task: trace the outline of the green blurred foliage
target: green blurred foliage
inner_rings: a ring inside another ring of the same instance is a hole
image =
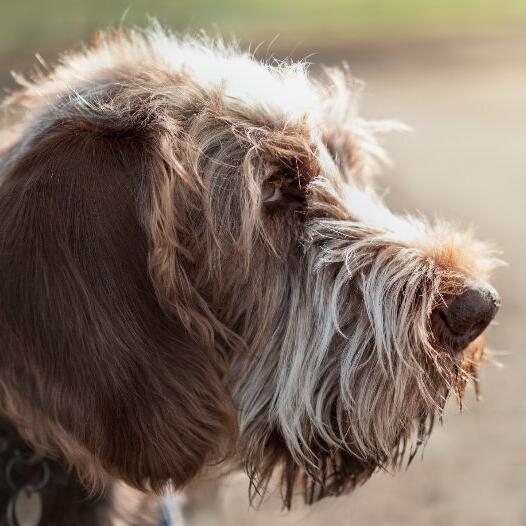
[[[245,42],[269,41],[277,37],[276,45],[301,45],[306,42],[318,44],[335,45],[355,40],[459,34],[466,34],[526,30],[526,0],[243,0],[31,0],[0,0],[0,51],[37,45],[52,48],[65,43],[88,38],[94,29],[119,24],[122,20],[127,25],[145,25],[149,17],[157,17],[162,23],[178,30],[205,30],[211,33],[236,34]]]

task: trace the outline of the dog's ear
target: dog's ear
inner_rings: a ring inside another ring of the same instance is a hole
[[[62,454],[85,477],[95,483],[109,474],[137,487],[158,489],[171,480],[178,487],[189,481],[207,461],[217,459],[233,429],[233,413],[221,379],[222,362],[209,337],[199,340],[197,331],[188,332],[189,321],[160,303],[160,293],[151,277],[149,260],[158,249],[149,230],[153,223],[161,227],[162,217],[152,217],[150,184],[165,161],[156,159],[151,143],[159,140],[141,129],[107,129],[75,118],[50,125],[42,131],[35,125],[0,164],[0,379],[3,412],[17,423],[23,435],[44,452]],[[160,280],[163,269],[157,254],[154,258],[155,284]],[[166,269],[176,273],[181,268],[168,262]],[[185,298],[179,298],[177,304],[183,313]],[[171,254],[170,247],[164,246],[160,254]],[[175,208],[185,203],[170,203]]]

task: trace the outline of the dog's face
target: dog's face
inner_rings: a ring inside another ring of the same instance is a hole
[[[310,501],[344,491],[367,479],[377,467],[397,466],[412,435],[424,440],[451,390],[460,398],[484,351],[481,334],[496,313],[498,298],[486,281],[493,262],[484,246],[445,225],[392,215],[372,190],[371,176],[382,153],[374,137],[379,125],[365,122],[355,114],[353,89],[343,72],[329,72],[324,87],[309,78],[300,66],[265,66],[233,51],[191,41],[181,43],[157,31],[145,37],[135,34],[102,38],[90,52],[67,59],[64,64],[13,95],[9,104],[22,109],[27,121],[0,159],[0,270],[3,410],[32,442],[49,452],[60,452],[92,482],[114,475],[138,487],[158,488],[169,481],[183,486],[207,464],[236,457],[244,463],[258,492],[263,490],[273,472],[280,470],[285,504],[299,483]]]

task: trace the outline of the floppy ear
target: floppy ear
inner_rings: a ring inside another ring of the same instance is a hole
[[[217,458],[232,428],[232,412],[221,379],[220,355],[189,334],[176,314],[161,307],[149,273],[148,189],[156,164],[144,130],[108,130],[74,119],[55,124],[35,137],[27,137],[0,164],[0,379],[3,412],[15,422],[26,438],[45,452],[63,454],[82,476],[95,484],[109,474],[137,487],[158,489],[170,480],[177,486],[187,483],[206,462]]]

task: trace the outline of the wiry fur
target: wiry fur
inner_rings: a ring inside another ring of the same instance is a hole
[[[472,360],[481,356],[481,339],[462,355],[449,353],[432,335],[429,317],[445,296],[457,295],[471,283],[486,279],[493,262],[484,246],[446,226],[391,214],[375,194],[370,179],[383,155],[375,136],[391,124],[366,122],[356,114],[356,86],[346,71],[327,70],[323,81],[309,77],[305,64],[285,63],[263,64],[234,47],[201,39],[179,40],[157,28],[146,32],[120,31],[99,35],[91,47],[63,58],[59,66],[27,82],[5,102],[18,124],[0,159],[0,333],[4,342],[0,370],[4,411],[31,442],[46,452],[63,455],[92,485],[115,476],[136,487],[160,489],[171,481],[178,489],[193,479],[205,465],[226,460],[244,463],[256,492],[263,492],[272,474],[280,471],[285,506],[290,506],[294,489],[302,488],[308,502],[348,490],[367,479],[379,467],[397,466],[414,432],[424,440],[452,389],[461,397],[466,377],[475,371]],[[285,198],[279,203],[264,204],[261,189],[268,182],[280,187]]]

